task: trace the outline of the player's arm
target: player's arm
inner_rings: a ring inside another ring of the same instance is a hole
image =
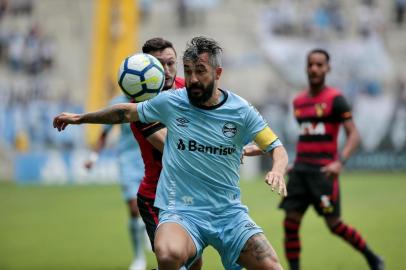
[[[245,146],[244,145],[243,152],[243,156],[254,156],[263,155],[264,153],[261,148],[260,148],[255,144],[251,143],[253,144],[249,144]]]
[[[272,167],[270,171],[266,174],[265,178],[265,182],[270,185],[273,191],[278,185],[279,187],[278,193],[283,196],[287,195],[286,185],[284,179],[284,177],[288,163],[288,156],[286,151],[281,142],[268,126],[261,131],[257,134],[254,140],[258,147],[264,153],[272,158]]]
[[[344,165],[346,161],[350,158],[351,154],[356,150],[360,143],[360,136],[352,117],[351,109],[345,98],[340,95],[334,98],[333,105],[333,112],[336,116],[340,122],[342,122],[345,131],[346,137],[346,141],[341,153],[339,156],[339,162],[341,162],[341,165]]]
[[[329,177],[338,175],[341,171],[346,161],[350,158],[351,154],[355,151],[358,146],[360,142],[360,137],[358,131],[352,118],[351,110],[349,105],[343,96],[340,95],[335,98],[333,102],[333,112],[338,121],[342,122],[345,131],[346,137],[346,141],[342,151],[339,155],[338,159],[332,162],[321,168],[321,171],[325,173]]]
[[[75,125],[87,123],[98,124],[118,124],[122,123],[135,122],[139,120],[137,109],[137,104],[133,103],[120,103],[108,107],[99,111],[81,114],[68,113],[64,112],[55,117],[53,123],[54,128],[56,128],[60,131],[65,129],[69,124],[75,124]]]
[[[151,145],[162,153],[164,148],[164,145],[167,133],[167,129],[165,128],[163,128],[159,130],[148,136],[147,139],[151,144]]]
[[[98,159],[99,154],[102,150],[105,147],[107,138],[108,132],[107,130],[103,130],[100,134],[100,135],[93,149],[88,158],[85,162],[84,164],[85,168],[90,170]]]
[[[355,124],[353,120],[349,119],[345,121],[344,120],[343,125],[346,136],[346,141],[344,146],[340,155],[340,162],[341,162],[343,166],[348,159],[349,159],[352,154],[358,147],[360,143],[360,136]]]

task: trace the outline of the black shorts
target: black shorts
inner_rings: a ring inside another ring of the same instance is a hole
[[[318,214],[324,216],[340,216],[340,197],[338,177],[334,178],[327,178],[324,173],[316,171],[300,171],[292,169],[294,170],[289,171],[288,176],[287,190],[288,194],[282,201],[279,207],[288,212],[293,211],[303,213],[306,211],[309,205],[313,205]]]
[[[147,233],[149,237],[151,244],[152,249],[154,252],[154,238],[156,229],[158,224],[159,210],[158,208],[154,207],[154,199],[143,197],[142,195],[138,194],[137,195],[137,202],[140,213],[141,216],[145,224]]]

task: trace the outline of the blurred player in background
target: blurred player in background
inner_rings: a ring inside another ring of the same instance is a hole
[[[309,205],[313,205],[319,215],[323,216],[331,232],[340,237],[364,255],[369,265],[372,270],[384,270],[384,261],[371,250],[359,232],[341,220],[340,207],[340,198],[338,176],[346,162],[359,144],[360,138],[352,117],[350,107],[341,93],[336,89],[325,85],[325,78],[330,69],[328,51],[316,49],[309,52],[307,59],[307,72],[309,89],[301,92],[293,100],[294,114],[300,126],[300,133],[296,150],[296,158],[292,170],[288,173],[289,181],[287,185],[288,195],[282,202],[280,206],[286,213],[284,222],[285,238],[285,251],[291,270],[300,270],[300,255],[301,247],[299,232],[301,221]],[[337,144],[338,133],[341,123],[345,129],[346,141],[342,151],[338,155]]]
[[[127,204],[130,217],[129,224],[129,228],[134,254],[134,258],[129,268],[131,270],[145,270],[146,266],[146,261],[144,249],[144,242],[145,226],[142,220],[137,204],[137,192],[144,175],[144,164],[141,156],[139,144],[135,141],[129,124],[122,124],[120,127],[120,137],[118,138],[117,147],[118,162],[120,171],[120,181],[123,197]],[[92,152],[84,165],[89,170],[93,168],[94,164],[97,160],[100,152],[105,148],[106,142],[108,135],[112,129],[113,125],[103,125],[102,131]],[[120,94],[112,99],[108,105],[130,102],[128,98],[122,94]]]
[[[184,264],[189,264],[200,257],[205,247],[210,244],[219,252],[225,269],[282,269],[275,252],[261,230],[248,215],[248,209],[241,204],[240,191],[238,184],[240,160],[243,146],[253,140],[273,159],[272,170],[266,174],[265,181],[274,189],[278,187],[280,194],[287,195],[283,177],[287,163],[287,154],[281,143],[255,108],[243,99],[229,91],[217,88],[222,73],[221,60],[222,49],[214,40],[203,37],[195,37],[188,45],[183,58],[185,73],[186,89],[163,92],[151,100],[136,104],[118,104],[97,112],[82,114],[63,113],[55,117],[53,125],[60,131],[70,124],[95,123],[148,122],[160,122],[165,124],[168,130],[163,157],[163,167],[158,184],[155,206],[160,209],[159,222],[155,238],[155,248],[159,269],[163,270],[170,269],[178,270]]]

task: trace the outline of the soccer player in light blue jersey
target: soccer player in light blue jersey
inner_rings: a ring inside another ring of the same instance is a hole
[[[163,168],[158,185],[155,205],[160,209],[159,224],[155,238],[155,249],[158,265],[161,270],[178,269],[183,265],[189,265],[201,255],[206,246],[211,245],[219,252],[225,269],[282,269],[275,251],[264,235],[262,229],[249,217],[247,207],[240,202],[239,173],[240,159],[244,145],[253,141],[272,158],[272,167],[265,177],[265,181],[273,190],[277,189],[281,195],[286,196],[284,176],[288,160],[286,152],[280,141],[257,110],[246,101],[232,92],[219,87],[219,80],[222,74],[221,59],[222,50],[215,40],[204,37],[195,37],[188,45],[183,57],[186,88],[175,91],[167,91],[148,101],[137,104],[119,104],[97,112],[82,114],[62,113],[54,118],[54,127],[61,131],[69,124],[96,123],[117,123],[137,121],[150,122],[158,121],[166,125],[168,131],[164,149]]]
[[[120,136],[118,140],[117,151],[118,162],[120,173],[120,181],[123,198],[126,202],[129,210],[130,219],[129,220],[129,230],[134,253],[134,258],[128,270],[145,270],[146,266],[146,261],[144,249],[144,236],[145,226],[142,220],[137,204],[137,192],[144,175],[144,165],[139,146],[136,140],[135,140],[129,123],[120,125]],[[91,169],[96,161],[99,153],[105,146],[108,135],[112,129],[114,125],[104,125],[94,149],[89,158],[84,164],[87,169]],[[125,96],[121,94],[113,98],[109,103],[109,106],[120,103],[126,103],[131,101]]]

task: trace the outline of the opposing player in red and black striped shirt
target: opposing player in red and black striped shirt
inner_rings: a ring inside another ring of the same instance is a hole
[[[350,108],[340,91],[334,88],[325,85],[325,77],[330,70],[329,55],[326,50],[316,49],[310,52],[307,57],[307,70],[309,89],[300,92],[293,101],[294,113],[300,127],[300,133],[296,149],[296,158],[292,169],[289,173],[289,181],[287,186],[288,196],[284,198],[280,206],[287,212],[284,222],[285,238],[285,251],[291,270],[296,270],[300,268],[299,263],[301,247],[299,232],[301,220],[309,205],[313,205],[319,215],[323,216],[332,233],[342,238],[365,256],[371,269],[376,270],[384,269],[383,260],[370,249],[361,235],[352,227],[342,221],[340,215],[340,198],[338,177],[346,161],[359,144],[359,134],[353,121]],[[337,141],[339,129],[341,125],[345,128],[346,140],[345,145],[339,154],[337,147]]]

